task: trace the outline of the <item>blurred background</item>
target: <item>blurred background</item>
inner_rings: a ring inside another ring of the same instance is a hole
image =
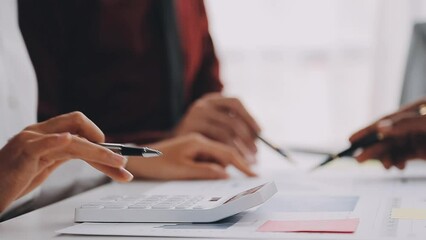
[[[232,0],[205,0],[210,22],[210,29],[221,64],[221,74],[226,86],[225,90],[228,95],[240,97],[261,124],[265,136],[277,143],[289,146],[301,146],[319,149],[335,150],[346,145],[348,136],[355,130],[385,114],[395,110],[399,104],[402,84],[413,24],[417,22],[426,21],[426,0]]]

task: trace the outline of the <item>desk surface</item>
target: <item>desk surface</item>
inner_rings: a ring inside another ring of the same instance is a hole
[[[73,225],[74,211],[75,207],[79,206],[81,202],[94,196],[104,195],[108,193],[114,192],[118,193],[124,191],[134,191],[136,187],[138,191],[145,191],[159,184],[155,182],[145,182],[143,183],[134,183],[123,185],[111,183],[94,189],[54,204],[29,213],[16,218],[12,219],[0,224],[1,239],[49,239],[57,237],[61,239],[75,239],[75,237],[69,236],[57,236],[56,231],[65,227]],[[117,239],[112,237],[107,239]]]
[[[87,199],[92,199],[96,196],[111,194],[124,194],[134,192],[143,192],[153,187],[158,186],[162,182],[137,181],[127,184],[122,184],[112,183],[105,185],[54,204],[7,221],[0,224],[0,233],[1,239],[49,239],[53,238],[58,239],[75,239],[79,238],[86,239],[90,237],[67,236],[55,234],[56,231],[73,225],[74,209]],[[354,183],[354,179],[351,175],[360,177],[378,182],[377,186],[373,184],[375,189],[381,189],[381,177],[377,177],[377,171],[383,171],[377,164],[373,172],[364,167],[358,167],[357,163],[352,163],[348,160],[342,160],[342,164],[338,164],[330,167],[327,171],[315,173],[304,173],[292,170],[290,166],[277,156],[262,148],[260,154],[262,160],[257,169],[260,174],[281,182],[293,179],[293,181],[302,178],[321,179],[328,183],[329,182],[336,183],[342,189]],[[414,188],[421,189],[425,189],[426,183],[426,164],[420,162],[419,166],[411,167],[411,171],[424,178],[424,180],[416,183]],[[385,175],[392,177],[399,176],[401,173],[395,170]],[[117,239],[117,237],[94,237],[92,238],[113,239]],[[358,172],[362,172],[361,176]],[[339,179],[343,181],[335,181]]]

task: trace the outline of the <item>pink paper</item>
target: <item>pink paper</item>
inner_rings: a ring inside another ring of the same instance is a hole
[[[309,220],[287,221],[268,221],[261,226],[256,230],[259,232],[305,232],[328,233],[351,233],[355,232],[359,223],[359,219],[343,219],[341,220]]]

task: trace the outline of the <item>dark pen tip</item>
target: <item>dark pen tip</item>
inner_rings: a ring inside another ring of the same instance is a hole
[[[327,157],[327,159],[322,162],[314,167],[310,170],[311,172],[316,170],[327,164],[338,157],[339,156],[333,156],[331,155]]]
[[[257,135],[258,139],[260,140],[272,149],[288,160],[290,162],[293,164],[297,163],[285,152],[285,151],[271,143],[262,137],[263,136]]]
[[[281,149],[277,148],[276,151],[286,158],[287,158],[288,161],[293,164],[297,164],[296,163],[293,159],[293,158],[288,155],[289,154],[284,153]]]

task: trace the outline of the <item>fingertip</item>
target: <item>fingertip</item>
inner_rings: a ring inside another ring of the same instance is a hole
[[[396,167],[401,170],[403,170],[405,167],[405,162],[401,162],[397,164],[396,163]]]
[[[251,171],[246,175],[249,177],[254,177],[252,178],[257,177],[258,177],[258,174],[254,173],[256,172]]]
[[[134,176],[127,170],[123,167],[119,168],[119,170],[121,175],[122,175],[124,182],[129,182],[133,180]]]
[[[359,155],[354,158],[360,163],[362,163],[368,160],[369,158],[369,157],[362,154]]]
[[[221,166],[212,165],[211,166],[210,170],[212,170],[212,175],[213,177],[211,178],[222,179],[228,179],[230,177],[228,173],[226,172],[225,168],[219,167]]]
[[[212,179],[228,179],[230,177],[228,173],[226,172],[225,168],[218,166],[220,165],[212,164],[209,169],[211,174]]]
[[[366,161],[366,160],[359,157],[355,157],[355,158],[358,163],[362,163]]]
[[[387,160],[383,160],[381,161],[383,165],[385,168],[385,169],[389,170],[392,166],[391,162],[390,164],[390,161]]]
[[[246,175],[251,177],[252,176],[256,176],[256,172],[255,174],[248,165],[244,165],[244,167],[243,171]]]
[[[257,135],[261,135],[260,134],[262,130],[258,123],[256,121],[254,124],[254,129]]]
[[[229,179],[230,178],[229,174],[224,171],[224,172],[219,175],[219,179]]]
[[[94,142],[103,143],[106,141],[106,137],[104,133],[103,133],[101,129],[96,126],[98,131],[97,131],[96,135],[97,133],[96,137],[95,135],[93,140]]]
[[[248,161],[244,158],[238,153],[234,153],[233,156],[233,160],[231,161],[232,165],[238,169],[242,172],[247,175],[250,175],[252,172],[249,165]],[[244,157],[246,157],[250,156],[248,155]]]
[[[249,166],[245,165],[244,168],[245,169],[240,169],[246,176],[251,177],[256,177],[257,175]]]

